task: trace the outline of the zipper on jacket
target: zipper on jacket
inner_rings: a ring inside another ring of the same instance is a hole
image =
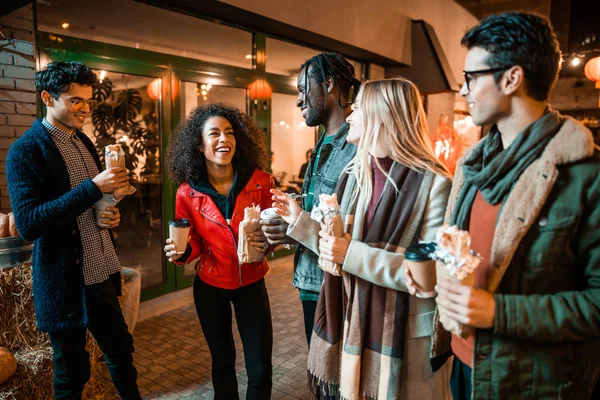
[[[234,234],[233,233],[230,226],[227,225],[227,226],[205,215],[201,210],[199,211],[202,216],[208,220],[226,228],[230,233],[234,244],[236,248],[236,257],[238,265],[239,283],[239,287],[243,286],[242,285],[242,276],[241,265],[237,256],[237,245]],[[212,265],[210,269],[209,267],[209,273],[212,268]]]
[[[212,269],[212,268],[215,264],[214,260],[212,257],[212,253],[210,249],[210,247],[208,247],[207,250],[209,259],[208,260],[210,263],[211,261],[211,266],[209,268],[208,273],[210,273]],[[207,260],[203,260],[203,255],[201,255],[200,265],[199,270],[201,272],[203,271]]]
[[[208,253],[209,259],[211,262],[211,264],[208,270],[209,275],[215,263],[213,259],[212,258],[212,253],[210,247],[208,247]]]

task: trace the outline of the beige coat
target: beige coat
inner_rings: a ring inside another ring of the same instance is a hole
[[[403,375],[400,399],[428,400],[433,399],[446,400],[451,398],[449,379],[450,381],[451,365],[447,363],[435,373],[431,372],[429,360],[435,303],[434,299],[421,299],[410,295],[406,346],[404,359],[407,364],[402,369]],[[398,246],[394,249],[383,249],[372,247],[356,238],[362,238],[366,210],[358,208],[353,223],[352,240],[342,268],[345,271],[377,285],[399,291],[407,291],[402,266],[404,259],[404,247]],[[425,192],[420,194],[414,209],[419,209],[419,202],[425,203],[423,209],[425,210],[421,218],[416,217],[412,223],[418,225],[422,219],[420,241],[433,241],[437,230],[443,223],[447,200],[451,187],[451,181],[441,177],[435,177]],[[310,219],[309,213],[303,212],[297,222],[289,228],[288,235],[318,254],[319,224]]]

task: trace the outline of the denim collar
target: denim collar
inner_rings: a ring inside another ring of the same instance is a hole
[[[349,129],[349,125],[346,121],[344,123],[335,135],[333,140],[331,144],[338,149],[343,149],[348,143],[346,139]],[[321,136],[317,144],[315,145],[315,149],[318,149],[327,133],[328,132],[324,132]]]

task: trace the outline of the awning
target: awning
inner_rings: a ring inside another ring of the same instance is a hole
[[[427,94],[452,91],[459,91],[459,86],[447,60],[433,27],[422,20],[412,20],[411,42],[412,62],[410,66],[387,67],[385,72],[386,77],[399,76],[405,77],[415,83],[421,92]]]

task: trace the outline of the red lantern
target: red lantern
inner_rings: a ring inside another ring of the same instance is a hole
[[[154,100],[158,99],[160,96],[161,90],[161,80],[162,79],[159,78],[155,79],[151,82],[150,83],[147,88],[147,92],[149,97]]]
[[[587,62],[585,66],[584,71],[586,78],[592,81],[596,82],[600,81],[600,57],[594,57]]]
[[[272,89],[268,83],[263,79],[258,79],[250,84],[248,88],[251,99],[258,99],[256,98],[265,99],[270,98],[272,94]]]

